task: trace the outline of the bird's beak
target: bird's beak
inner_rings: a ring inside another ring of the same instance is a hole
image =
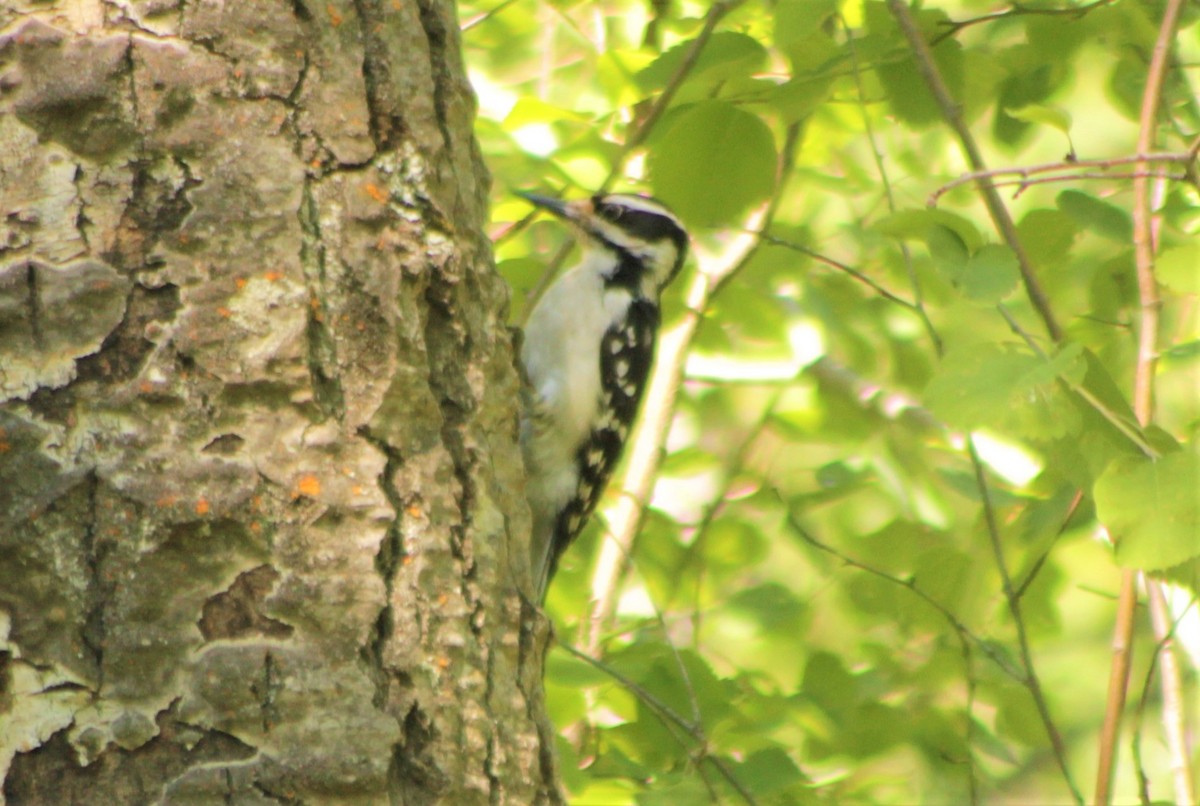
[[[568,220],[577,220],[581,213],[580,202],[568,202],[558,199],[538,194],[519,191],[514,193],[536,206],[547,210],[555,215]]]

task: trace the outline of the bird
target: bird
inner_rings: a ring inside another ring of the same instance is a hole
[[[531,566],[536,601],[542,602],[562,555],[579,534],[598,501],[619,460],[633,424],[649,376],[661,321],[660,295],[681,270],[688,252],[688,233],[676,215],[657,198],[627,193],[602,193],[572,201],[522,191],[520,197],[572,225],[581,248],[582,260],[548,287],[527,318],[520,358],[528,384],[524,385],[520,436],[527,477],[526,496],[532,513]]]

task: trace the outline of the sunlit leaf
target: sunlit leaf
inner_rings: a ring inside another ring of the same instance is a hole
[[[655,194],[668,203],[686,220],[705,225],[729,224],[749,206],[764,199],[773,186],[776,160],[774,140],[767,126],[756,116],[724,102],[710,101],[695,105],[675,118],[670,129],[655,142],[649,157],[649,167]]]
[[[1142,457],[1118,460],[1096,481],[1095,492],[1098,519],[1105,524],[1116,543],[1117,559],[1123,566],[1148,569],[1162,569],[1177,565],[1200,555],[1200,458],[1193,450],[1178,450],[1154,460]]]
[[[1011,108],[1004,110],[1008,115],[1017,120],[1030,123],[1038,123],[1050,126],[1057,129],[1065,134],[1069,134],[1071,123],[1071,116],[1066,110],[1055,106],[1040,104],[1030,104],[1017,108]]]
[[[959,215],[945,210],[927,208],[904,210],[883,217],[874,222],[873,227],[880,232],[904,240],[926,240],[932,227],[941,226],[953,232],[960,240],[967,253],[977,250],[982,244],[982,239],[975,224]]]
[[[1072,190],[1064,190],[1057,196],[1058,207],[1081,226],[1107,238],[1124,244],[1130,242],[1132,235],[1132,220],[1129,213],[1088,193]]]
[[[1192,243],[1164,250],[1157,258],[1156,275],[1158,279],[1178,292],[1195,294],[1200,293],[1200,245]]]
[[[767,59],[767,51],[759,41],[747,35],[731,31],[720,31],[711,36],[700,53],[689,75],[689,80],[710,82],[724,80],[740,75],[749,75],[760,67]],[[646,90],[661,89],[674,76],[693,46],[693,41],[689,40],[673,47],[641,71],[638,75],[638,83]]]

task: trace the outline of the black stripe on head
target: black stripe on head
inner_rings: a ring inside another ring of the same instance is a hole
[[[660,201],[647,196],[611,195],[596,195],[592,200],[596,215],[623,230],[639,240],[650,242],[673,240],[680,255],[686,251],[688,235],[679,222]]]

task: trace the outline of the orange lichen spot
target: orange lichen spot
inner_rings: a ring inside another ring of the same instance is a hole
[[[443,606],[447,604],[449,599],[448,595],[442,592],[437,598],[437,603],[439,606]]]
[[[170,507],[176,504],[178,500],[178,496],[172,493],[167,493],[158,497],[155,502],[155,505],[160,508]]]
[[[412,556],[406,555],[401,560],[401,565],[407,566],[412,564],[413,560]]]
[[[262,531],[262,524],[257,521],[252,521],[249,526],[250,531],[255,534],[256,534]]]
[[[195,505],[195,513],[201,516],[206,515],[210,510],[210,503],[204,498],[200,498]]]
[[[357,484],[352,487],[352,491],[353,495],[357,496],[361,496],[365,494],[365,490],[362,484]]]
[[[314,497],[320,494],[321,490],[321,484],[319,479],[315,475],[309,474],[300,478],[297,484],[296,489],[299,494],[310,497]]]
[[[388,203],[389,197],[387,192],[374,183],[369,182],[364,185],[364,191],[376,201],[382,204]]]
[[[445,656],[440,656],[436,658],[436,664],[441,670],[445,670],[449,668],[451,664],[451,662],[449,658]]]
[[[218,314],[223,318],[230,318],[233,312],[228,308],[220,305],[217,309]]]
[[[405,509],[405,513],[410,517],[420,517],[423,513],[419,504],[414,503],[408,505]]]
[[[359,320],[355,325],[357,332],[363,332],[367,329],[367,325],[365,321]]]
[[[343,17],[335,7],[332,2],[327,5],[327,12],[329,15],[331,23],[335,27],[339,26],[343,21]]]
[[[240,290],[245,288],[247,284],[247,279],[243,277],[235,277],[234,281],[236,288]]]
[[[151,393],[154,389],[154,384],[147,380],[144,379],[139,382],[138,387],[140,393],[145,394]]]
[[[283,278],[284,276],[283,272],[276,270],[270,270],[264,273],[264,278],[271,282],[275,282]]]
[[[0,436],[0,454],[6,453],[10,451],[12,447],[10,442]]]

